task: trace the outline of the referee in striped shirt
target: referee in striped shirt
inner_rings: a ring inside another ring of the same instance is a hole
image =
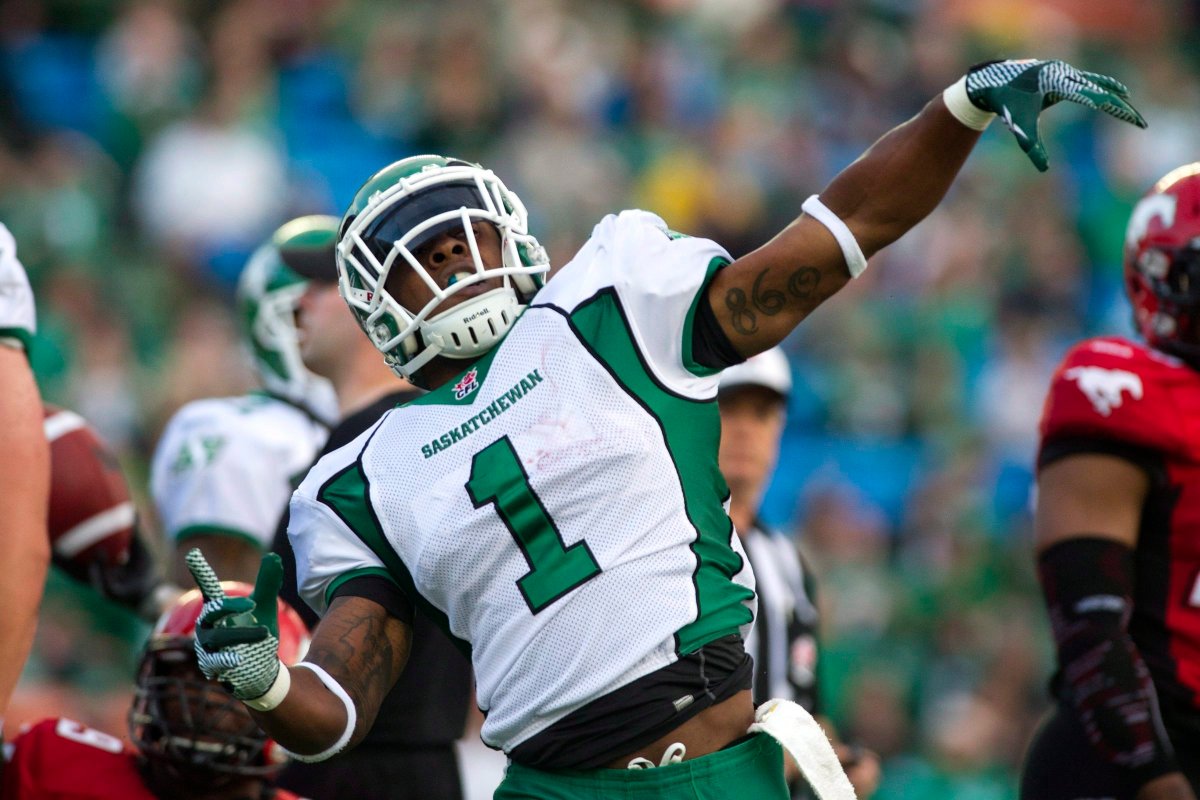
[[[755,706],[775,697],[794,701],[815,715],[819,713],[816,677],[818,655],[817,636],[817,613],[812,576],[791,540],[769,531],[758,518],[760,504],[776,464],[792,382],[789,362],[779,348],[772,348],[722,372],[718,393],[722,429],[719,456],[720,468],[731,490],[730,514],[755,573],[759,611],[745,648],[755,661],[752,690]],[[880,771],[877,756],[864,750],[838,744],[835,736],[835,747],[859,798],[869,798],[878,783]],[[794,763],[788,758],[786,768],[795,796],[805,798],[805,788]]]

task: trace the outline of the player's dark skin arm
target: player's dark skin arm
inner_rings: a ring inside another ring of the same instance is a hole
[[[1035,544],[1039,554],[1058,542],[1085,536],[1109,538],[1131,548],[1136,547],[1142,508],[1149,490],[1149,480],[1144,470],[1130,462],[1114,456],[1091,454],[1081,454],[1063,458],[1043,468],[1038,475],[1038,499],[1035,517]],[[1138,790],[1137,800],[1197,800],[1188,782],[1180,772],[1173,772],[1151,781]]]
[[[342,686],[354,703],[357,713],[355,731],[347,747],[355,746],[372,727],[381,702],[402,673],[410,652],[412,628],[374,602],[360,597],[342,597],[334,600],[315,630],[305,661],[319,665]],[[344,704],[307,668],[291,668],[292,685],[283,702],[270,712],[250,712],[268,735],[290,751],[302,754],[320,753],[333,744],[343,733],[347,721]]]
[[[940,96],[931,100],[917,116],[887,133],[855,162],[840,173],[820,195],[822,202],[848,225],[867,258],[901,236],[928,214],[941,201],[981,134],[963,125],[948,112]],[[832,234],[820,223],[804,214],[766,244],[720,271],[710,286],[708,298],[720,324],[739,354],[749,357],[780,343],[807,315],[851,280],[842,252]]]
[[[240,581],[254,584],[263,554],[261,549],[247,541],[232,535],[217,533],[196,533],[176,543],[171,568],[171,580],[178,586],[190,586],[194,583],[185,561],[186,552],[193,548],[198,548],[215,571],[224,580]]]

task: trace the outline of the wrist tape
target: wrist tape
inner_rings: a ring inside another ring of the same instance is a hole
[[[280,663],[277,675],[270,688],[262,695],[256,698],[241,701],[253,710],[264,712],[272,710],[282,702],[290,689],[291,683],[290,673],[286,665]]]
[[[997,115],[979,108],[972,103],[968,96],[966,88],[967,77],[965,75],[945,90],[942,95],[943,101],[948,111],[963,125],[974,130],[983,131]]]

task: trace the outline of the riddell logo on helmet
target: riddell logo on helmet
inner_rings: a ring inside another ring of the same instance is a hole
[[[479,386],[477,379],[478,372],[476,368],[472,368],[454,385],[453,389],[457,400],[461,400],[477,390]]]

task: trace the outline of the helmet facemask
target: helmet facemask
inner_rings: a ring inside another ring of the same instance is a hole
[[[259,728],[245,706],[216,681],[204,679],[195,658],[195,628],[205,600],[196,588],[180,595],[161,615],[144,650],[138,669],[133,703],[128,714],[129,737],[139,752],[139,767],[149,788],[159,797],[171,800],[207,795],[236,783],[256,779],[270,782],[287,760],[287,752]],[[308,631],[298,614],[282,600],[277,600],[278,658],[286,665],[298,663],[308,649]],[[220,584],[227,597],[250,597],[254,588],[247,583],[224,581]]]
[[[1200,364],[1200,241],[1193,241],[1190,245],[1176,248],[1147,246],[1138,253],[1130,278],[1130,295],[1135,298],[1135,324],[1149,343],[1161,350],[1193,364]]]
[[[143,657],[128,720],[131,740],[140,752],[143,777],[157,796],[186,798],[217,791],[237,781],[252,778],[271,779],[283,764],[283,752],[262,732],[242,704],[218,684],[204,679],[195,663],[192,637],[173,637],[150,646]]]
[[[1133,307],[1135,326],[1149,345],[1200,368],[1200,162],[1180,166],[1163,176],[1133,207],[1126,230],[1124,264],[1126,290]]]
[[[472,359],[489,351],[504,335],[539,288],[549,266],[545,251],[528,231],[527,212],[517,197],[491,172],[465,162],[453,162],[421,170],[372,195],[362,212],[344,222],[338,247],[339,289],[364,330],[396,374],[415,381],[414,375],[433,358]],[[445,233],[461,230],[474,267],[443,288],[420,262],[415,252]],[[386,289],[388,280],[395,269],[412,269],[433,296],[419,308],[403,303]],[[501,264],[485,265],[472,224],[483,221],[494,226],[500,235]],[[439,312],[438,308],[448,299],[471,286],[497,279],[501,285]]]

